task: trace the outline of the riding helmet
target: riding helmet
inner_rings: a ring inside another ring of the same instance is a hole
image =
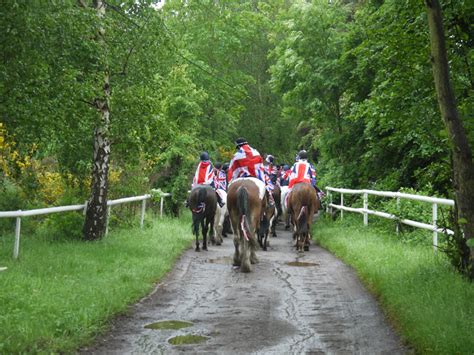
[[[221,169],[222,168],[222,164],[220,162],[216,162],[214,166],[216,169]]]
[[[273,163],[274,161],[274,157],[271,155],[267,155],[266,160],[268,163]]]
[[[205,161],[209,160],[209,155],[208,153],[204,151],[204,152],[201,153],[200,158],[201,161]]]
[[[308,156],[306,150],[301,150],[298,154],[299,159],[304,159],[306,160]]]
[[[236,148],[239,148],[243,145],[248,144],[246,139],[242,137],[240,137],[235,140]]]
[[[224,163],[222,167],[222,169],[225,173],[229,168],[229,163]]]

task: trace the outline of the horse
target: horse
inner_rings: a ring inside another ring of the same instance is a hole
[[[288,212],[288,208],[286,199],[289,191],[290,191],[288,186],[281,186],[280,191],[281,189],[281,197],[280,202],[282,210],[282,218],[285,223],[285,228],[287,231],[290,227],[290,216]]]
[[[224,222],[227,211],[227,195],[226,191],[222,189],[218,189],[217,192],[220,196],[222,200],[225,203],[221,208],[218,204],[217,207],[216,212],[214,220],[214,226],[213,235],[211,238],[211,242],[216,244],[221,245],[223,241],[222,235],[223,235]]]
[[[278,218],[282,215],[281,192],[281,189],[279,185],[275,185],[274,189],[272,192],[273,198],[275,202],[275,211],[274,211],[272,220],[270,224],[270,228],[272,235],[272,237],[277,237],[276,230],[276,226],[278,222]]]
[[[235,250],[233,258],[233,266],[239,266],[242,272],[251,272],[251,265],[258,262],[256,251],[258,244],[256,234],[260,226],[260,222],[267,204],[265,184],[257,178],[249,177],[247,178],[239,178],[235,180],[229,185],[227,199],[227,205],[234,235],[234,244]]]
[[[192,227],[196,240],[196,246],[195,251],[200,251],[199,238],[199,225],[201,225],[203,240],[202,250],[207,250],[207,235],[208,231],[213,231],[214,227],[214,221],[217,204],[217,197],[214,188],[208,185],[196,185],[191,191],[189,199],[189,207],[192,212]]]
[[[271,206],[267,205],[261,218],[260,225],[258,232],[258,241],[261,247],[265,251],[267,251],[267,244],[268,236],[271,231],[274,233],[273,229],[274,223],[277,219],[277,210],[275,205]]]
[[[294,226],[294,237],[296,240],[296,246],[298,251],[309,251],[309,244],[310,234],[313,216],[320,206],[320,202],[315,189],[310,183],[297,183],[292,189],[288,199],[288,211],[291,215]]]

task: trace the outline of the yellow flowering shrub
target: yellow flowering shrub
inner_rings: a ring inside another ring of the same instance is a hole
[[[39,185],[39,196],[44,203],[45,201],[47,205],[54,204],[63,196],[64,192],[64,182],[62,176],[58,172],[42,171],[37,173],[37,178]]]

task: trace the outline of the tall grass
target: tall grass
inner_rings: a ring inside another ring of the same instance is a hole
[[[37,352],[70,352],[91,340],[96,335],[105,329],[108,320],[114,315],[126,311],[128,305],[138,300],[149,292],[153,286],[165,273],[171,269],[177,257],[189,246],[192,239],[189,216],[178,220],[166,219],[153,221],[143,230],[137,228],[112,231],[108,237],[96,242],[68,241],[69,242],[48,241],[47,237],[22,235],[20,259],[16,261],[12,260],[11,255],[13,242],[10,236],[0,237],[0,266],[8,266],[7,270],[0,273],[0,353]]]
[[[433,249],[424,245],[415,245],[402,242],[394,232],[385,232],[361,225],[360,215],[356,220],[348,216],[344,222],[335,222],[324,218],[315,226],[314,233],[320,244],[354,267],[365,284],[378,297],[385,312],[405,340],[419,353],[454,354],[474,354],[474,285],[455,272],[446,258],[442,253],[434,254]]]

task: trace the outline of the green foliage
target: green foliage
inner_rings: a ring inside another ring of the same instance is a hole
[[[325,247],[356,269],[360,278],[377,297],[389,318],[416,353],[450,353],[469,354],[474,346],[474,338],[471,330],[474,326],[474,309],[471,304],[474,294],[474,285],[455,272],[443,254],[434,255],[432,249],[424,246],[408,246],[395,238],[393,232],[389,234],[374,230],[370,227],[364,228],[360,221],[346,216],[343,223],[336,223],[322,218],[315,226],[314,233],[316,239]]]
[[[82,240],[82,226],[84,222],[84,217],[81,211],[79,212],[59,213],[51,214],[41,223],[38,229],[38,234],[53,241]]]
[[[0,178],[0,211],[12,211],[17,210],[24,209],[23,193],[20,187],[8,178]],[[3,232],[7,230],[13,230],[15,223],[15,218],[0,218],[0,232]]]
[[[150,227],[144,230],[138,229],[123,229],[111,232],[107,238],[95,243],[85,243],[71,240],[67,243],[49,243],[35,235],[25,235],[22,239],[22,247],[19,261],[13,261],[10,254],[13,237],[1,237],[0,260],[8,269],[2,273],[0,299],[2,314],[0,318],[0,353],[71,353],[89,342],[107,327],[107,323],[115,316],[126,311],[129,304],[134,303],[151,291],[157,281],[170,270],[176,259],[190,244],[192,236],[189,230],[189,214],[182,219],[176,220],[159,219],[147,219]]]

